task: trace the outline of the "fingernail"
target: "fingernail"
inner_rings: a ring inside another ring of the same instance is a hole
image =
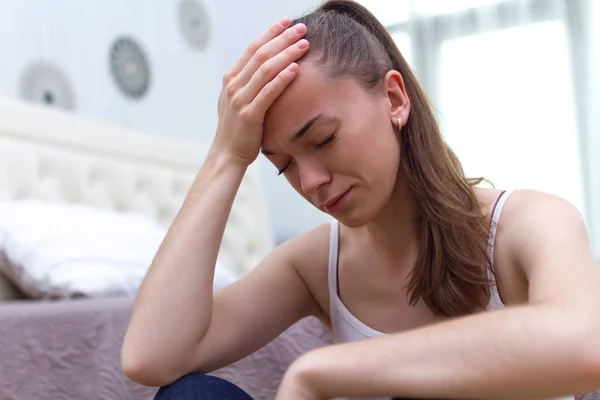
[[[305,26],[303,24],[299,24],[295,26],[295,31],[300,34],[304,33],[305,31]]]
[[[302,39],[297,43],[297,47],[301,49],[305,49],[308,45],[308,41],[306,39]]]
[[[288,70],[292,72],[296,72],[298,68],[298,65],[295,63],[293,63],[288,66]]]
[[[289,17],[285,16],[286,17],[282,17],[278,22],[281,26],[286,27],[290,22],[290,21]]]

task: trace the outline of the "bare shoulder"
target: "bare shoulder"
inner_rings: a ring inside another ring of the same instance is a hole
[[[561,197],[548,193],[532,190],[515,190],[506,201],[499,224],[499,230],[506,241],[515,245],[515,249],[524,248],[537,242],[555,241],[561,239],[566,240],[566,243],[580,242],[581,245],[586,247],[590,244],[586,224],[579,210],[569,201]]]
[[[515,190],[510,194],[509,200],[506,203],[508,212],[527,214],[534,210],[540,210],[544,213],[551,211],[556,211],[557,207],[565,211],[575,212],[575,214],[579,214],[577,208],[569,201],[559,196],[545,192],[528,189],[521,189]]]
[[[549,193],[526,189],[518,189],[510,192],[508,197],[504,204],[498,226],[498,237],[502,236],[506,242],[508,237],[520,240],[535,232],[543,238],[549,235],[555,235],[566,228],[573,229],[587,238],[587,232],[583,218],[578,209],[566,199]],[[484,189],[478,188],[477,193],[484,213],[490,215],[496,206],[500,195],[505,191],[494,189]]]
[[[328,253],[329,243],[330,227],[330,223],[324,223],[312,229],[290,239],[281,244],[280,248],[290,256],[295,265],[301,268],[309,261],[318,261],[320,255],[323,255],[323,252]]]
[[[287,241],[280,245],[280,250],[286,253],[286,256],[290,262],[304,281],[307,287],[318,304],[320,308],[321,314],[319,317],[324,323],[328,323],[328,304],[329,300],[328,289],[328,264],[330,232],[330,223],[324,223]]]
[[[580,289],[583,281],[597,280],[597,265],[592,253],[586,224],[579,210],[570,201],[555,195],[533,190],[517,190],[511,193],[505,204],[499,221],[497,241],[503,263],[514,268],[527,280],[529,301],[556,297],[562,284],[563,292],[568,280],[578,281],[572,287]]]

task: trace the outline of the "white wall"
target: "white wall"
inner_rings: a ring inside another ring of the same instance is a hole
[[[0,40],[2,44],[0,70],[0,94],[18,97],[20,74],[31,61],[46,60],[55,64],[65,72],[74,88],[77,112],[101,118],[146,131],[196,140],[210,137],[215,127],[216,105],[214,99],[219,88],[215,75],[216,67],[216,48],[214,44],[204,52],[195,52],[188,48],[178,32],[176,2],[152,0],[139,1],[51,0],[3,0],[0,6]],[[109,73],[109,51],[112,41],[121,34],[130,35],[144,46],[152,71],[151,85],[147,96],[140,101],[129,100],[120,94]],[[211,0],[206,7],[215,20],[217,0]]]
[[[197,52],[190,49],[182,39],[177,26],[177,1],[151,0],[3,0],[0,5],[0,95],[19,97],[19,76],[30,62],[47,59],[66,73],[74,89],[76,101],[76,112],[153,133],[191,140],[209,142],[213,137],[217,123],[217,100],[223,74],[239,56],[252,39],[283,15],[293,17],[310,9],[317,4],[319,0],[298,0],[291,2],[276,0],[203,0],[212,21],[211,43],[207,51]],[[274,169],[262,157],[258,160],[264,173],[264,185],[271,211],[271,218],[277,241],[311,228],[328,218],[311,206],[292,190],[283,177],[277,177]],[[131,35],[144,46],[152,68],[151,86],[147,96],[140,101],[129,100],[120,94],[109,73],[109,49],[114,38],[123,34]]]

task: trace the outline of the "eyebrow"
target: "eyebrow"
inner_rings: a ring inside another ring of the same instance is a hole
[[[305,134],[316,121],[324,115],[320,114],[312,118],[307,122],[292,136],[292,141],[296,141],[303,137]],[[275,153],[269,150],[265,149],[261,149],[262,154],[267,155],[274,155]]]

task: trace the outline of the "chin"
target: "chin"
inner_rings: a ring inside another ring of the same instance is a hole
[[[349,218],[340,216],[335,218],[343,225],[350,228],[358,228],[363,226],[367,224],[368,222],[363,219],[353,218]]]
[[[336,219],[345,226],[352,228],[356,228],[361,227],[368,224],[373,221],[376,214],[373,210],[369,210],[364,207],[352,209],[347,212],[343,212],[338,215],[331,215]]]

